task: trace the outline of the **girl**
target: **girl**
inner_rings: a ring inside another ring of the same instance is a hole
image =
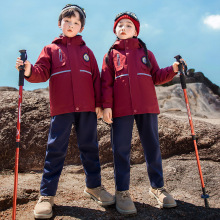
[[[158,123],[157,114],[159,114],[159,108],[154,85],[166,83],[171,80],[178,72],[178,62],[174,62],[172,66],[160,69],[152,52],[148,50],[144,42],[137,38],[140,28],[140,23],[136,15],[130,12],[125,12],[117,15],[114,22],[113,30],[117,37],[117,39],[104,58],[101,77],[102,89],[102,100],[104,111],[103,119],[108,123],[112,123],[112,128],[111,132],[112,138],[112,145],[114,160],[114,168],[116,191],[116,209],[123,214],[133,214],[137,212],[136,208],[129,194],[130,172],[130,152],[133,124],[135,119],[138,128],[139,134],[143,148],[149,177],[151,186],[149,191],[150,195],[156,198],[161,207],[170,208],[176,206],[176,202],[170,194],[165,190],[164,186],[161,155],[159,143],[158,130]]]

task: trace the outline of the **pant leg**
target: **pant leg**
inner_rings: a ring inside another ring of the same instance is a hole
[[[79,113],[75,113],[75,128],[77,136],[77,140],[80,153],[80,157],[83,165],[86,176],[86,186],[90,188],[94,188],[100,186],[101,184],[101,171],[99,157],[99,153],[97,135],[97,118],[96,113],[92,112],[81,112]]]
[[[111,133],[111,138],[112,146],[114,161],[114,166],[115,184],[116,190],[120,191],[129,190],[130,180],[130,155],[131,145],[132,133],[134,118],[134,116],[126,116],[122,117],[114,118],[113,121]]]
[[[157,114],[142,114],[140,115],[136,115],[135,118],[139,133],[141,142],[144,150],[144,153],[147,166],[148,174],[150,181],[151,186],[157,188],[161,188],[164,184],[163,178],[162,161],[161,154],[159,142],[158,127],[158,121]]]
[[[46,196],[54,196],[56,193],[58,185],[59,178],[62,171],[64,162],[66,155],[68,146],[69,138],[73,121],[73,116],[72,112],[67,114],[59,115],[51,117],[51,121],[47,145],[45,161],[44,170],[41,183],[40,191],[41,195]]]

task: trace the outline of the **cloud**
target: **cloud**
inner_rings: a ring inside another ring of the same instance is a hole
[[[149,34],[149,32],[151,36],[154,36],[159,35],[164,31],[156,26],[150,25],[146,23],[144,23],[140,25],[141,34]]]
[[[148,28],[149,26],[146,22],[145,24],[141,24],[140,26],[141,30],[143,28]]]
[[[212,28],[217,30],[218,28],[220,31],[220,15],[209,15],[211,16],[207,16],[204,20],[204,24],[205,24],[211,27]]]

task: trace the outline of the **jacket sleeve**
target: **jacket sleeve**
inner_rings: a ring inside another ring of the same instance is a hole
[[[163,84],[167,82],[171,81],[176,74],[173,70],[173,67],[171,66],[164,68],[162,68],[160,69],[158,64],[153,53],[152,52],[148,50],[149,59],[151,63],[152,68],[151,69],[151,73],[153,81],[155,85]]]
[[[112,54],[110,52],[109,57],[109,64],[106,64],[105,59],[107,54],[104,56],[103,61],[102,69],[101,74],[101,86],[102,100],[102,104],[103,108],[113,108],[113,92],[114,80],[115,76],[114,71],[112,60],[110,55]]]
[[[96,59],[92,51],[90,49],[89,51],[89,57],[93,59],[91,59],[92,63],[91,61],[91,67],[93,83],[95,99],[95,107],[99,107],[103,106],[101,104],[101,86],[100,73]]]
[[[31,73],[30,77],[25,77],[26,80],[32,83],[36,83],[45,82],[50,78],[51,72],[51,50],[47,47],[48,46],[44,47],[39,56],[37,60],[37,61],[34,66],[32,64],[31,69]]]

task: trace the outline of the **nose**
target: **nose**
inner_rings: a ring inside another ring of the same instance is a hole
[[[121,28],[122,31],[125,31],[125,27],[124,24]]]
[[[69,22],[69,27],[73,27],[73,26],[72,22]]]

